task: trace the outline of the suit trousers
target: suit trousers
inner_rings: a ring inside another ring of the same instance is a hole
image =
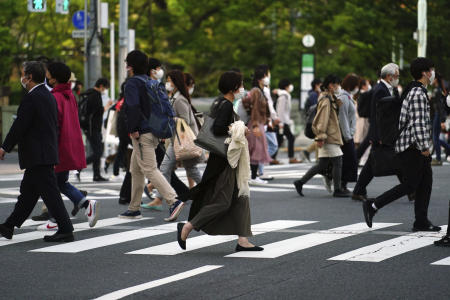
[[[153,185],[161,194],[168,204],[171,205],[176,201],[177,194],[157,167],[157,163],[156,159],[155,150],[159,143],[158,139],[150,133],[141,134],[138,139],[132,139],[133,149],[130,166],[130,171],[132,175],[132,192],[131,201],[128,209],[131,211],[139,211],[142,199],[142,195],[145,183],[145,178],[149,179]]]
[[[405,195],[416,192],[415,205],[415,226],[425,226],[429,223],[427,215],[432,188],[432,178],[431,157],[424,157],[419,150],[418,150],[412,146],[403,152],[398,154],[398,158],[400,163],[401,173],[403,174],[402,183],[394,187],[376,198],[375,205],[377,208],[381,208]]]
[[[97,177],[101,175],[100,170],[100,166],[101,158],[103,154],[104,147],[102,141],[102,136],[101,132],[94,132],[91,134],[85,133],[92,150],[92,154],[88,157],[86,159],[86,164],[89,164],[88,165],[92,163],[94,177]]]
[[[65,207],[58,187],[53,165],[42,165],[26,169],[20,187],[20,195],[13,211],[6,221],[6,224],[20,228],[24,221],[28,218],[35,206],[40,196],[46,205],[51,216],[55,219],[59,229],[58,233],[68,233],[73,231],[73,227],[70,219]]]

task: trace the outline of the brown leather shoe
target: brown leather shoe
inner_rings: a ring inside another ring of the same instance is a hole
[[[293,159],[289,159],[289,164],[296,164],[304,162],[301,160],[296,159],[298,158],[291,158]]]
[[[273,159],[270,163],[270,165],[280,165],[281,163],[281,162],[275,159]]]

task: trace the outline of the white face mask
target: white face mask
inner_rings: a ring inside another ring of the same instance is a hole
[[[160,70],[152,70],[152,73],[154,77],[158,80],[161,80],[162,79],[164,75],[164,70],[162,69],[158,69]]]
[[[21,80],[20,81],[23,88],[26,89],[26,87],[27,83],[25,83],[22,81],[26,78],[25,77],[21,77]]]
[[[397,79],[394,79],[390,82],[393,87],[397,87],[399,83],[399,78],[395,78]]]
[[[433,69],[431,72],[431,77],[429,78],[430,82],[431,85],[434,81],[435,77],[435,72]]]
[[[75,87],[75,82],[71,82],[71,89],[74,89]]]
[[[192,95],[194,91],[194,85],[190,88],[189,89],[188,93],[189,91],[189,95]]]
[[[341,87],[339,86],[334,92],[335,96],[339,96],[341,93]]]
[[[373,88],[372,87],[369,83],[367,90],[368,91],[369,91]]]
[[[241,99],[245,96],[245,90],[242,86],[235,94],[234,92],[234,99],[235,101]]]
[[[292,93],[294,89],[294,87],[291,83],[291,86],[290,84],[287,91],[290,93]]]
[[[358,93],[359,89],[357,87],[349,93],[351,93],[351,95],[354,95]]]
[[[167,82],[166,81],[165,87],[168,92],[172,92],[174,89],[173,85],[171,84],[173,83]]]
[[[449,94],[446,99],[446,103],[449,108],[450,106],[450,94]]]
[[[106,96],[108,95],[108,89],[106,89],[101,93]]]
[[[263,85],[265,86],[269,86],[270,84],[270,77],[264,77],[263,80]]]

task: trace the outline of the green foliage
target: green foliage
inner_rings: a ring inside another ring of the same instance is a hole
[[[282,1],[262,0],[129,0],[129,27],[136,29],[136,47],[163,61],[167,68],[179,67],[193,74],[197,82],[196,95],[212,96],[217,94],[217,81],[220,73],[233,67],[242,69],[248,89],[252,71],[256,65],[264,63],[270,65],[274,87],[280,79],[287,78],[294,82],[297,92],[300,73],[300,60],[302,52],[313,52],[316,56],[316,75],[322,78],[331,72],[343,77],[352,72],[374,79],[381,66],[391,61],[393,50],[398,64],[400,47],[403,47],[405,65],[401,81],[409,81],[408,63],[417,55],[417,43],[411,38],[417,26],[416,0],[393,1],[389,0],[313,0]],[[83,39],[71,39],[71,17],[74,12],[84,7],[84,0],[70,0],[70,15],[57,15],[54,10],[55,0],[48,0],[47,13],[27,13],[25,0],[1,0],[0,5],[0,51],[2,58],[0,62],[0,84],[19,84],[10,81],[12,70],[17,69],[21,61],[42,55],[67,62],[81,80],[83,76]],[[428,44],[427,53],[434,61],[438,70],[450,77],[449,49],[450,7],[447,0],[428,0]],[[109,32],[103,29],[103,74],[108,77],[109,67]],[[110,5],[110,22],[114,22],[118,31],[118,0],[106,0]],[[306,49],[301,42],[303,36],[308,33],[315,35],[316,43],[312,49]]]

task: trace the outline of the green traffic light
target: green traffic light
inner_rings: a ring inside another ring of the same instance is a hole
[[[63,11],[68,11],[69,9],[69,0],[64,0],[63,3]]]
[[[34,9],[38,10],[42,10],[43,8],[43,0],[33,0],[33,3]]]

